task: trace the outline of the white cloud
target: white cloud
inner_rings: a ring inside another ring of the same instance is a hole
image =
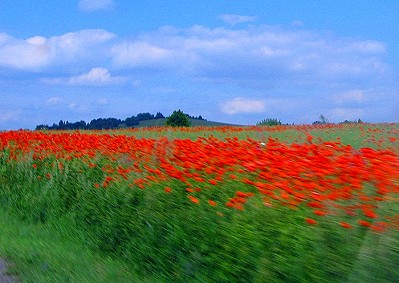
[[[167,112],[184,106],[209,119],[228,119],[234,123],[255,122],[267,117],[275,117],[285,122],[314,122],[322,112],[332,121],[360,119],[369,121],[398,119],[398,80],[387,59],[390,51],[384,43],[379,41],[346,37],[307,29],[299,22],[281,26],[257,25],[254,17],[224,17],[229,23],[214,28],[198,25],[186,28],[166,27],[121,37],[102,29],[83,30],[45,37],[40,34],[35,34],[26,38],[17,38],[5,33],[0,33],[0,74],[4,74],[0,81],[0,99],[6,107],[0,107],[1,121],[12,121],[2,123],[2,127],[8,123],[11,128],[16,122],[29,124],[35,122],[34,112],[44,104],[56,114],[47,122],[58,121],[60,115],[71,121],[83,119],[79,111],[87,111],[87,117],[106,116],[116,116],[120,113],[137,113],[144,109]],[[113,99],[115,92],[99,88],[92,91],[93,95],[81,96],[92,86],[108,86],[120,93],[117,100]],[[3,109],[24,109],[24,113],[8,111]],[[49,84],[39,86],[38,82]],[[242,121],[234,121],[238,116]],[[39,115],[52,115],[47,112]],[[35,119],[41,123],[43,119]]]
[[[27,71],[47,71],[53,68],[77,71],[77,66],[81,70],[107,64],[109,68],[122,68],[138,72],[140,67],[157,74],[163,73],[167,75],[173,72],[177,74],[215,82],[223,81],[253,87],[268,88],[282,85],[294,87],[299,84],[306,85],[346,82],[353,79],[367,82],[381,78],[389,69],[383,58],[386,51],[385,45],[377,41],[343,38],[329,34],[321,34],[298,27],[252,26],[244,29],[212,28],[201,26],[194,26],[187,29],[179,29],[171,27],[164,27],[152,32],[145,32],[131,39],[118,38],[113,34],[104,30],[82,30],[48,38],[36,36],[24,40],[12,38],[6,34],[0,34],[0,66]]]
[[[67,78],[45,78],[41,79],[41,82],[47,84],[56,84],[76,86],[80,85],[97,86],[113,85],[120,84],[126,82],[127,77],[115,77],[111,76],[109,70],[105,68],[101,68],[97,67],[98,68],[92,68],[89,72],[75,76]]]
[[[236,25],[236,24],[248,22],[252,22],[256,21],[257,17],[253,16],[245,16],[233,14],[224,14],[220,15],[220,17],[224,22],[232,26]]]
[[[17,121],[19,118],[21,114],[21,110],[18,109],[14,110],[4,110],[0,109],[0,123],[3,123],[13,121]]]
[[[32,38],[25,40],[19,40],[9,37],[3,37],[2,41],[4,42],[0,46],[0,66],[5,66],[17,69],[32,69],[39,68],[48,64],[51,58],[50,57],[49,48],[44,44],[39,43],[38,38]]]
[[[127,80],[123,77],[111,77],[111,75],[108,69],[102,68],[93,68],[87,73],[78,76],[72,77],[68,79],[68,84],[73,85],[101,85],[118,84]]]
[[[233,100],[229,100],[224,102],[220,105],[220,109],[223,113],[231,115],[239,113],[261,113],[265,111],[265,107],[266,105],[264,101],[262,100],[251,99],[243,98],[234,98]]]
[[[46,43],[46,38],[39,36],[35,36],[30,38],[29,38],[25,41],[28,43],[34,45],[38,45],[38,46],[42,45]]]
[[[172,27],[163,27],[157,30],[137,34],[127,38],[121,38],[105,30],[83,30],[50,37],[34,36],[27,39],[16,39],[4,33],[0,34],[0,69],[6,71],[10,68],[14,72],[40,72],[38,76],[34,73],[30,77],[48,77],[39,81],[49,84],[77,86],[115,85],[127,82],[124,86],[146,95],[151,102],[155,94],[173,92],[172,98],[181,103],[181,93],[193,90],[201,97],[200,92],[215,92],[214,101],[205,101],[208,106],[211,102],[221,111],[228,114],[243,113],[260,113],[266,109],[275,117],[281,118],[282,113],[293,113],[301,110],[317,119],[317,113],[324,113],[331,117],[335,114],[345,117],[343,110],[364,107],[376,103],[380,100],[386,101],[388,91],[379,91],[386,86],[390,93],[396,91],[394,76],[385,60],[387,49],[384,43],[377,41],[356,39],[338,36],[331,33],[320,33],[308,30],[301,26],[261,26],[251,25],[241,28],[231,28],[223,27],[211,28],[198,25],[183,29]],[[272,100],[280,97],[284,101],[307,101],[301,105],[284,103],[281,108],[273,107]],[[253,99],[237,98],[242,93],[250,93]],[[126,77],[117,76],[121,73],[128,74],[129,78],[135,78],[128,82]],[[264,92],[275,94],[269,97],[264,97]],[[336,113],[328,114],[332,108],[337,108]],[[321,95],[327,93],[331,95],[326,99]],[[90,103],[98,105],[95,99]],[[209,94],[203,95],[209,98]]]
[[[71,62],[75,63],[81,61],[87,62],[98,56],[103,55],[102,45],[106,43],[115,37],[115,35],[107,31],[99,29],[92,30],[83,30],[75,32],[67,33],[63,35],[49,38],[49,43],[52,53],[54,53],[54,63],[58,65],[64,62]]]
[[[113,38],[115,34],[102,30],[80,30],[82,31],[67,33],[60,36],[55,36],[47,38],[39,36],[35,36],[27,39],[16,39],[4,34],[0,35],[0,67],[3,66],[15,69],[30,70],[39,70],[53,65],[58,66],[85,61],[88,61],[95,56],[99,56],[102,51],[101,45]]]
[[[58,105],[62,103],[63,101],[63,99],[59,97],[52,97],[48,99],[47,99],[45,103],[47,105]]]
[[[158,73],[163,70],[174,71],[188,75],[193,75],[203,80],[218,82],[222,81],[253,87],[268,88],[277,86],[294,87],[299,84],[310,86],[315,84],[336,83],[347,82],[353,79],[368,81],[377,79],[388,71],[387,65],[383,60],[385,45],[379,41],[361,40],[343,38],[329,34],[320,34],[296,27],[297,28],[266,26],[250,27],[243,29],[210,28],[202,26],[194,26],[188,29],[162,28],[156,31],[142,34],[135,39],[127,40],[115,45],[111,50],[113,66],[127,69],[131,68],[144,67]]]
[[[4,33],[0,33],[0,45],[4,44],[5,43],[9,40],[10,40],[10,37],[6,34]]]
[[[366,41],[360,41],[354,42],[348,46],[351,48],[359,52],[370,53],[378,53],[385,52],[386,48],[387,47],[383,44],[379,42],[368,40],[364,40]]]
[[[142,85],[142,81],[137,79],[138,80],[134,80],[131,85],[132,85],[133,88],[140,88],[144,85]]]
[[[358,104],[364,102],[365,100],[365,96],[364,91],[357,89],[356,90],[346,91],[342,93],[337,94],[333,96],[333,101],[337,104],[356,103]]]
[[[111,52],[114,56],[113,59],[115,64],[123,66],[130,66],[132,67],[145,65],[150,64],[154,62],[159,62],[171,55],[174,51],[159,47],[146,42],[126,42],[117,45],[112,48]]]
[[[80,0],[78,4],[79,9],[83,11],[89,11],[87,12],[94,11],[103,10],[107,10],[111,9],[114,5],[113,1],[111,0]]]

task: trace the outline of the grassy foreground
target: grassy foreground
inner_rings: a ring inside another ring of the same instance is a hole
[[[68,222],[55,224],[33,224],[23,221],[8,211],[0,210],[0,254],[13,263],[9,272],[17,277],[23,282],[163,282],[167,280],[154,274],[144,279],[134,272],[132,266],[125,262],[101,255],[88,247],[85,243],[85,239],[75,234],[76,230]],[[397,270],[399,237],[394,235],[378,235],[371,232],[355,236],[351,234],[347,240],[338,239],[339,235],[329,235],[338,243],[330,248],[340,248],[343,242],[347,243],[355,239],[351,261],[347,274],[340,276],[343,282],[397,282],[398,275]],[[296,253],[296,249],[289,245],[309,244],[309,241],[314,241],[315,247],[323,243],[318,237],[314,238],[301,234],[290,240],[290,231],[286,231],[285,237],[280,235],[273,239],[287,241],[284,248]],[[331,264],[331,260],[340,258],[339,252],[328,255],[320,254],[320,267],[326,264],[332,275],[339,270],[338,262]],[[263,274],[261,270],[257,282],[280,282],[285,280],[272,277],[266,265],[279,260],[278,259],[265,259]],[[281,253],[280,266],[289,269],[289,265],[295,263],[291,260],[286,263],[283,252]],[[322,282],[336,282],[337,274],[333,278],[316,278]],[[306,247],[302,247],[304,254],[297,254],[298,257],[306,257],[309,251]],[[311,282],[310,278],[299,278],[294,281]],[[237,279],[237,282],[250,282],[244,278]],[[313,269],[317,266],[314,262],[307,262],[313,265]],[[298,271],[295,266],[291,266],[293,271]],[[298,243],[292,243],[303,237]],[[295,278],[292,273],[290,279]],[[345,238],[349,235],[340,235]]]
[[[9,211],[0,208],[0,255],[13,263],[8,271],[16,276],[23,282],[139,282],[136,275],[132,273],[127,264],[118,260],[102,256],[94,252],[85,244],[85,240],[79,236],[79,232],[65,220],[59,220],[57,224],[48,223],[44,224],[35,224],[20,220],[16,215]]]
[[[0,211],[1,235],[0,254],[8,257],[16,264],[15,271],[27,282],[308,282],[396,282],[399,277],[399,202],[399,169],[397,127],[392,125],[384,127],[378,126],[349,127],[350,131],[358,133],[356,137],[338,127],[310,128],[245,129],[236,129],[194,133],[186,130],[177,133],[191,138],[136,138],[134,132],[129,134],[8,132],[0,134]],[[161,131],[153,129],[150,134],[162,135]],[[174,130],[165,133],[170,136],[178,132]]]

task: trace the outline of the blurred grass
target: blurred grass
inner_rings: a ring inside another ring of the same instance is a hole
[[[22,282],[131,282],[138,282],[136,274],[132,273],[130,266],[124,262],[108,257],[101,256],[93,251],[85,244],[85,240],[80,236],[80,232],[68,221],[64,219],[58,219],[56,223],[34,224],[22,221],[10,211],[0,208],[0,255],[13,263],[9,272],[18,276]]]
[[[323,219],[317,226],[306,225],[305,217],[315,217],[308,208],[302,207],[295,211],[283,206],[268,207],[253,199],[246,205],[244,211],[229,209],[222,202],[216,207],[208,206],[207,201],[210,197],[218,201],[230,195],[227,187],[216,187],[210,192],[202,191],[199,205],[191,203],[187,196],[184,185],[177,180],[155,184],[143,190],[130,188],[127,182],[119,181],[100,191],[93,187],[93,183],[102,181],[106,175],[99,168],[106,164],[98,164],[97,168],[88,169],[86,165],[77,159],[67,162],[62,172],[53,168],[54,159],[42,160],[41,166],[33,172],[31,162],[0,163],[0,181],[2,185],[0,195],[0,254],[9,258],[16,264],[13,270],[25,282],[241,282],[399,282],[399,233],[395,229],[383,234],[373,232],[363,227],[345,229],[339,226],[340,216]],[[322,142],[318,140],[339,141],[357,148],[364,146],[385,148],[391,145],[387,138],[398,132],[397,124],[384,126],[358,125],[344,125],[337,127],[306,127],[300,131],[290,128],[257,127],[235,132],[204,129],[198,132],[187,129],[163,129],[106,131],[108,133],[136,135],[142,137],[196,138],[211,135],[221,139],[236,136],[241,139],[250,138],[262,141],[272,137],[287,143],[305,143],[309,132],[314,138],[314,143]],[[379,210],[399,211],[397,202],[385,203]],[[38,175],[44,176],[50,169],[51,179],[38,181]],[[235,190],[250,191],[250,186],[242,184]],[[168,194],[163,191],[166,186],[172,187],[172,193]],[[348,222],[356,220],[348,217]]]

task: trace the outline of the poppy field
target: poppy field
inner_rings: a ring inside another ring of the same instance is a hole
[[[309,126],[237,127],[154,128],[106,131],[12,131],[0,132],[0,203],[25,221],[37,223],[66,219],[73,229],[83,235],[91,249],[127,262],[140,280],[154,282],[374,282],[398,282],[399,248],[399,124],[357,124]]]

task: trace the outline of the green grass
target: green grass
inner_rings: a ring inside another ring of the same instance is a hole
[[[382,235],[362,230],[350,231],[336,230],[333,223],[327,223],[317,228],[309,226],[300,228],[293,223],[295,219],[288,210],[284,211],[271,210],[260,214],[254,211],[248,215],[238,214],[230,215],[230,223],[218,221],[216,218],[210,219],[206,227],[201,227],[204,215],[196,214],[196,221],[192,218],[190,226],[191,232],[170,219],[171,215],[159,215],[166,226],[157,225],[156,219],[147,219],[155,228],[173,229],[176,234],[162,240],[154,238],[147,234],[135,245],[147,246],[148,255],[160,261],[150,270],[153,275],[138,276],[134,271],[134,263],[100,255],[87,245],[84,236],[67,220],[61,220],[57,223],[34,224],[19,220],[15,215],[0,208],[0,253],[14,264],[10,272],[16,275],[24,282],[168,282],[167,278],[157,275],[160,269],[176,268],[175,272],[179,277],[174,278],[175,282],[207,282],[208,278],[218,279],[222,282],[235,282],[234,278],[240,278],[246,282],[244,278],[252,278],[249,282],[328,282],[396,282],[399,277],[397,266],[399,258],[399,238],[396,232]],[[208,250],[206,245],[202,247],[195,243],[196,238],[204,244],[210,241],[217,243],[221,249],[235,256],[231,258],[224,253]],[[193,273],[199,268],[198,262],[209,265],[216,274],[202,274],[202,277],[195,277]],[[259,258],[235,270],[230,269],[240,257]],[[151,246],[158,246],[159,241],[167,241],[163,254],[159,254]],[[174,257],[173,261],[165,262],[163,257],[170,251]],[[183,255],[185,248],[198,251],[196,253]],[[183,240],[188,237],[194,241],[190,244]],[[206,241],[200,237],[207,233],[209,237]],[[254,237],[263,237],[262,241],[254,241]],[[175,246],[174,251],[168,249],[171,243]],[[131,259],[143,256],[130,254]],[[186,219],[182,224],[189,225]],[[186,238],[181,236],[187,232]],[[202,257],[207,252],[207,258]],[[181,213],[178,217],[185,217]]]
[[[66,220],[60,220],[56,223],[34,224],[23,221],[9,211],[0,208],[0,255],[13,263],[9,272],[19,277],[22,282],[138,282],[137,275],[132,272],[128,264],[118,260],[102,256],[90,249],[83,238],[79,235],[80,232]]]
[[[252,191],[250,186],[232,181],[208,191],[204,189],[198,196],[202,202],[198,205],[191,203],[187,196],[184,184],[175,179],[153,184],[144,190],[130,187],[128,182],[123,179],[111,184],[107,189],[94,187],[93,183],[100,183],[106,175],[100,168],[111,164],[109,160],[96,160],[98,167],[90,168],[80,159],[65,161],[64,170],[59,170],[54,156],[38,161],[38,169],[32,170],[32,159],[16,162],[7,162],[7,151],[0,158],[0,253],[15,264],[11,271],[17,274],[23,282],[297,282],[399,282],[399,232],[393,230],[381,235],[359,226],[348,230],[339,226],[342,215],[332,216],[316,226],[306,225],[304,219],[308,217],[316,217],[304,206],[295,211],[283,206],[267,207],[260,200],[252,199],[243,212],[227,208],[222,201],[228,199],[235,190]],[[169,129],[149,134],[176,138],[215,135],[219,138],[237,136],[241,139],[248,137],[262,141],[271,136],[287,143],[306,143],[306,132],[289,129],[278,131],[266,127],[258,129],[235,133],[211,132],[182,132]],[[388,131],[398,129],[393,126],[371,133],[361,130],[359,126],[345,125],[334,129],[324,128],[308,130],[316,143],[319,137],[325,140],[339,140],[356,148],[367,145],[370,138],[379,139]],[[380,210],[399,211],[397,203],[386,203]],[[214,199],[219,203],[216,208],[207,204],[208,199]],[[172,193],[164,193],[165,186],[172,186]],[[51,173],[51,178],[45,178],[47,173]],[[348,216],[347,222],[355,221]],[[140,134],[146,134],[144,129]]]
[[[195,126],[185,129],[162,127],[161,119],[150,120],[148,125],[144,120],[141,126],[131,131],[127,129],[123,129],[99,132],[97,133],[123,134],[132,135],[138,138],[151,138],[158,139],[164,137],[171,139],[189,139],[194,140],[200,137],[206,137],[213,136],[219,139],[231,138],[236,137],[241,140],[248,138],[260,141],[266,141],[270,137],[289,144],[306,142],[306,133],[311,134],[314,138],[313,142],[318,143],[320,138],[324,141],[338,141],[343,144],[350,145],[357,149],[363,147],[370,147],[374,148],[381,147],[385,148],[393,146],[386,137],[398,135],[399,127],[399,123],[393,124],[356,124],[324,125],[312,126],[308,125],[290,126],[245,126],[233,127],[232,125],[220,124],[216,122],[203,121],[197,120],[198,124],[203,122],[210,128],[202,128],[198,131]],[[159,126],[159,128],[147,129],[152,126]],[[220,126],[225,130],[214,130]],[[377,145],[378,140],[382,143]],[[233,129],[240,129],[236,131]]]

